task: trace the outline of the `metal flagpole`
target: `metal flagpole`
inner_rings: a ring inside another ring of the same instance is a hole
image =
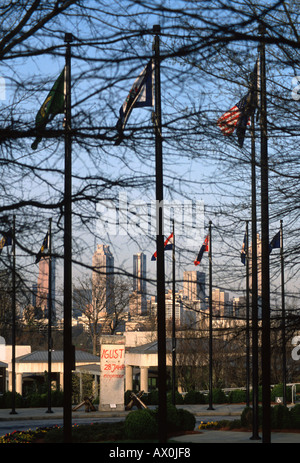
[[[285,323],[285,299],[284,276],[284,266],[283,243],[283,222],[284,221],[280,220],[280,246],[281,268],[281,286],[282,308],[282,362],[283,384],[283,404],[286,405],[286,346]]]
[[[211,227],[212,223],[210,220],[209,225],[209,405],[208,410],[213,410],[213,402],[212,398],[213,390],[213,377],[212,379],[213,374],[212,367],[213,357],[212,334],[212,277],[212,242],[211,237],[212,239]]]
[[[176,389],[176,356],[176,327],[175,304],[175,224],[173,218],[173,238],[172,261],[172,291],[173,295],[172,300],[172,402],[174,406],[176,403],[175,397]]]
[[[48,408],[46,413],[53,413],[51,409],[51,386],[52,352],[52,295],[52,237],[51,232],[52,234],[51,228],[52,220],[50,217],[49,221],[48,238],[49,262],[48,288],[48,348]]]
[[[251,208],[252,219],[251,217],[252,225],[252,241],[251,264],[251,295],[252,317],[252,413],[253,417],[252,422],[252,433],[251,440],[260,440],[259,432],[258,409],[258,291],[257,268],[257,223],[256,200],[256,165],[255,142],[255,124],[254,115],[253,113],[251,124],[251,180],[252,188],[251,186],[252,204]]]
[[[16,349],[16,255],[15,248],[16,250],[15,241],[15,215],[13,215],[12,238],[12,259],[13,257],[12,266],[12,409],[10,414],[16,414],[15,406],[16,386],[16,380],[15,363],[16,357],[15,353]]]
[[[265,28],[263,24],[260,27],[261,39],[260,48],[261,106],[260,122],[261,136],[261,212],[262,268],[262,401],[263,417],[262,421],[263,443],[271,443],[271,424],[270,422],[271,418],[270,401],[271,397],[270,390],[271,377],[270,370],[270,287],[269,264],[269,212],[268,189],[268,155],[267,132],[267,116],[266,93],[265,60],[265,47],[264,38]]]
[[[167,438],[166,419],[166,335],[165,308],[165,280],[164,257],[163,211],[163,170],[162,147],[161,101],[160,78],[160,44],[159,39],[160,29],[160,25],[153,25],[153,31],[155,35],[154,42],[155,80],[155,103],[154,124],[155,130],[156,174],[156,223],[157,260],[157,320],[158,342],[158,397],[159,401],[158,412],[158,433],[160,442],[166,442]]]
[[[74,353],[72,343],[72,330],[71,323],[72,311],[71,307],[72,295],[72,247],[71,243],[72,235],[72,209],[71,205],[72,185],[71,139],[71,50],[72,34],[65,33],[66,53],[65,82],[65,178],[64,217],[64,411],[63,415],[64,421],[64,442],[68,443],[72,441],[72,434],[71,430],[72,426],[72,369],[74,362]]]
[[[249,394],[250,374],[250,341],[249,336],[250,338],[249,319],[249,263],[249,222],[247,219],[246,224],[246,241],[245,245],[246,263],[246,405],[249,406],[250,402]]]

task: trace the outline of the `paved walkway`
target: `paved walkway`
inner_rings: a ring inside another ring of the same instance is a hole
[[[182,443],[186,444],[191,443],[193,444],[198,443],[210,443],[214,444],[219,443],[239,443],[237,444],[246,443],[248,444],[253,443],[263,443],[262,434],[259,435],[260,439],[258,440],[252,440],[252,432],[232,431],[210,430],[205,430],[198,433],[200,434],[195,434],[180,436],[172,439],[172,442]],[[271,432],[271,443],[296,443],[300,444],[300,433],[285,433]]]
[[[208,405],[177,405],[177,408],[184,408],[188,410],[196,416],[202,418],[206,421],[209,419],[214,419],[217,417],[239,417],[244,409],[245,405],[237,405],[235,404],[231,405],[214,405],[212,410],[208,410]],[[52,407],[52,413],[47,413],[47,407],[42,408],[15,408],[16,414],[12,414],[10,409],[0,409],[0,421],[9,420],[13,421],[31,419],[42,419],[63,417],[63,407]],[[119,412],[113,410],[105,412],[95,411],[86,413],[84,407],[82,407],[78,410],[72,412],[72,418],[81,418],[85,416],[101,418],[102,417],[114,417],[118,416],[122,417],[126,417],[129,411]]]
[[[198,433],[180,436],[172,439],[173,442],[190,443],[263,443],[263,439],[255,440],[251,440],[252,432],[211,430],[203,430]],[[198,422],[200,420],[206,421],[213,420],[217,418],[224,419],[231,417],[239,418],[245,405],[234,404],[230,405],[224,405],[214,405],[212,410],[208,410],[208,405],[192,405],[176,406],[179,408],[184,408],[188,410],[196,416]],[[11,421],[16,422],[20,420],[54,419],[56,418],[61,419],[63,416],[63,408],[52,407],[52,413],[47,413],[47,407],[43,408],[30,408],[16,409],[16,414],[12,414],[10,409],[0,409],[0,421]],[[94,418],[116,417],[125,418],[129,411],[119,412],[112,411],[106,412],[95,411],[86,413],[83,406],[82,408],[72,413],[72,418],[81,418],[85,417]],[[281,432],[283,433],[271,432],[271,443],[300,443],[300,433],[295,433]]]

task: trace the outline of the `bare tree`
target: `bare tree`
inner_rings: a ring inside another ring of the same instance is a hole
[[[92,302],[91,294],[92,290],[92,282],[90,278],[78,279],[76,286],[73,291],[73,306],[75,306],[77,314],[80,312],[80,317],[87,330],[92,341],[94,355],[99,352],[99,337],[104,333],[112,334],[123,329],[128,316],[129,304],[129,293],[130,287],[125,279],[121,277],[114,279],[114,285],[111,292],[114,296],[114,301],[112,306],[110,306],[110,310],[107,309],[107,290],[106,285],[102,284],[97,285],[93,290],[94,296],[94,301]]]
[[[119,193],[126,191],[131,199],[142,199],[150,202],[155,196],[154,139],[151,109],[132,112],[121,146],[115,146],[119,110],[133,82],[152,55],[153,23],[161,23],[161,54],[164,154],[164,178],[166,198],[181,200],[202,197],[205,203],[205,222],[213,219],[214,259],[214,285],[237,294],[245,294],[244,269],[240,267],[239,254],[246,220],[250,215],[251,206],[250,183],[250,141],[248,131],[243,150],[239,149],[235,136],[225,139],[216,123],[219,116],[239,100],[247,90],[248,78],[256,59],[259,40],[258,25],[262,20],[266,26],[268,74],[268,109],[270,156],[270,230],[275,230],[281,217],[287,225],[285,229],[286,277],[289,284],[287,295],[293,297],[298,311],[298,282],[299,220],[297,203],[298,196],[299,160],[298,133],[299,117],[296,102],[291,96],[291,77],[297,74],[299,59],[298,21],[299,13],[295,2],[238,0],[225,4],[219,0],[207,1],[183,0],[179,2],[136,0],[110,2],[103,0],[99,2],[28,0],[19,2],[4,2],[0,14],[2,33],[0,44],[2,71],[6,85],[6,98],[0,108],[1,128],[0,160],[2,171],[0,190],[0,213],[8,216],[8,222],[1,225],[1,233],[7,230],[12,214],[16,214],[18,255],[17,259],[18,269],[29,289],[36,276],[34,257],[46,229],[49,216],[53,217],[53,246],[58,262],[62,263],[63,253],[64,173],[63,116],[58,114],[39,134],[43,137],[38,149],[33,152],[31,145],[36,135],[35,116],[64,65],[66,27],[74,36],[72,47],[72,110],[73,186],[72,201],[73,223],[73,266],[76,271],[88,271],[94,240],[110,242],[116,248],[125,248],[129,242],[149,250],[149,242],[154,245],[155,237],[148,232],[141,241],[132,233],[126,233],[127,242],[114,239],[113,233],[97,229],[97,223],[104,223],[98,208],[106,201],[118,202]],[[180,269],[193,264],[193,251],[182,246],[177,264]],[[275,252],[272,256],[272,294],[279,293],[277,262]],[[130,277],[130,272],[121,262],[117,271]],[[197,240],[203,238],[193,229]],[[204,260],[203,269],[208,269]]]

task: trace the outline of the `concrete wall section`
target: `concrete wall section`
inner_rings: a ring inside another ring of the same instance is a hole
[[[125,375],[125,337],[118,335],[116,336],[104,336],[100,338],[100,392],[99,411],[105,411],[113,409],[124,410],[124,397]]]

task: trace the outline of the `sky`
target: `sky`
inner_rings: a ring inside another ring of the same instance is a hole
[[[178,254],[179,275],[186,269],[195,269],[193,261],[203,241],[209,220],[213,220],[213,228],[216,276],[217,282],[224,262],[233,267],[240,279],[236,284],[237,288],[244,285],[244,268],[240,266],[240,252],[245,226],[245,220],[250,218],[250,210],[245,209],[240,219],[233,214],[232,220],[222,212],[237,203],[244,192],[250,191],[249,165],[245,164],[245,171],[239,179],[243,157],[232,142],[226,144],[225,138],[220,148],[218,127],[210,128],[214,137],[209,144],[204,142],[205,135],[200,131],[194,139],[199,145],[198,155],[196,148],[185,133],[185,123],[180,119],[177,127],[183,131],[178,137],[178,145],[167,140],[163,144],[166,201],[177,200],[184,209],[184,198],[204,204],[205,213],[196,217],[197,225],[186,234],[186,228],[178,241],[178,245],[188,252]],[[127,41],[127,48],[121,43],[113,44],[105,50],[102,45],[82,45],[90,38],[86,28],[81,27],[80,47],[75,43],[72,61],[74,116],[83,127],[88,123],[81,112],[87,108],[98,118],[101,133],[115,124],[119,110],[135,78],[145,64],[145,52],[151,56],[153,36],[146,35],[140,48],[135,47],[137,41],[133,38]],[[183,60],[167,59],[162,66],[162,110],[163,122],[169,122],[176,116],[183,116],[189,111],[196,111],[193,121],[196,130],[203,117],[207,116],[207,120],[214,121],[244,94],[248,71],[252,70],[255,59],[255,47],[246,44],[237,48],[248,48],[248,59],[244,62],[242,75],[236,75],[235,84],[226,82],[227,70],[226,58],[218,64],[219,76],[203,71],[200,56],[193,69]],[[0,105],[13,106],[18,116],[31,125],[36,113],[64,64],[63,38],[55,32],[55,42],[61,50],[56,56],[50,55],[14,60],[5,67],[4,79],[7,83],[5,100],[0,101]],[[155,152],[153,134],[137,152],[125,145],[117,148],[111,143],[94,142],[94,152],[90,157],[88,151],[74,146],[73,172],[79,178],[74,178],[74,186],[81,185],[80,174],[98,175],[113,179],[139,176],[145,178],[154,177],[155,170],[154,154]],[[154,235],[150,241],[140,234],[129,240],[127,235],[109,233],[116,264],[131,272],[133,254],[142,250],[147,254],[149,271],[155,275],[155,265],[150,260],[155,248]],[[10,186],[12,193],[18,183],[19,192],[34,198],[47,199],[63,191],[63,176],[56,172],[38,172],[33,178],[30,174],[14,183]],[[63,169],[63,142],[53,144],[50,140],[42,144],[41,150],[33,153],[28,149],[15,154],[15,160],[44,168]],[[77,226],[78,220],[74,216],[74,236],[79,236],[73,253],[89,265],[96,244],[106,240],[99,221],[92,221],[88,227]],[[150,186],[126,189],[128,203],[134,209],[136,201],[142,201],[145,206],[153,203],[155,196],[154,178]],[[151,126],[151,109],[134,109],[127,128],[141,128],[145,125]],[[34,240],[30,239],[30,246],[37,250],[47,228],[48,213],[44,210],[38,218],[39,226]],[[95,58],[103,57],[94,71],[81,58],[85,53]],[[139,17],[139,21],[148,21],[148,28],[162,19],[155,16]],[[161,37],[161,50],[169,50],[173,37]],[[122,60],[109,68],[104,60],[111,56],[118,57]],[[62,234],[56,230],[57,238],[55,245],[58,252],[62,251]],[[15,93],[14,79],[26,82],[26,86]],[[98,213],[103,205],[97,204],[86,208],[87,216],[98,208]],[[100,31],[104,36],[113,30],[113,23],[105,27]],[[249,160],[249,141],[247,139],[243,155]],[[108,76],[115,81],[113,89],[106,88]],[[237,178],[229,167],[229,160],[237,166]],[[114,187],[113,192],[117,198],[124,192],[122,188]],[[30,256],[32,270],[35,275],[34,256]],[[24,141],[27,149],[33,140],[29,139]],[[103,195],[109,197],[112,190],[108,189]],[[74,273],[80,272],[79,267],[74,265]],[[202,268],[207,269],[207,263],[204,259]],[[276,230],[276,221],[269,234]],[[92,232],[96,232],[100,235],[95,239]],[[167,272],[171,271],[167,258]],[[125,16],[118,21],[126,23]],[[213,185],[211,179],[217,179],[217,183]],[[175,80],[175,73],[182,78]],[[237,227],[232,232],[232,223]],[[58,273],[63,268],[58,265]],[[175,19],[169,22],[174,26]],[[61,123],[59,115],[56,120]],[[143,129],[139,132],[143,137]]]

